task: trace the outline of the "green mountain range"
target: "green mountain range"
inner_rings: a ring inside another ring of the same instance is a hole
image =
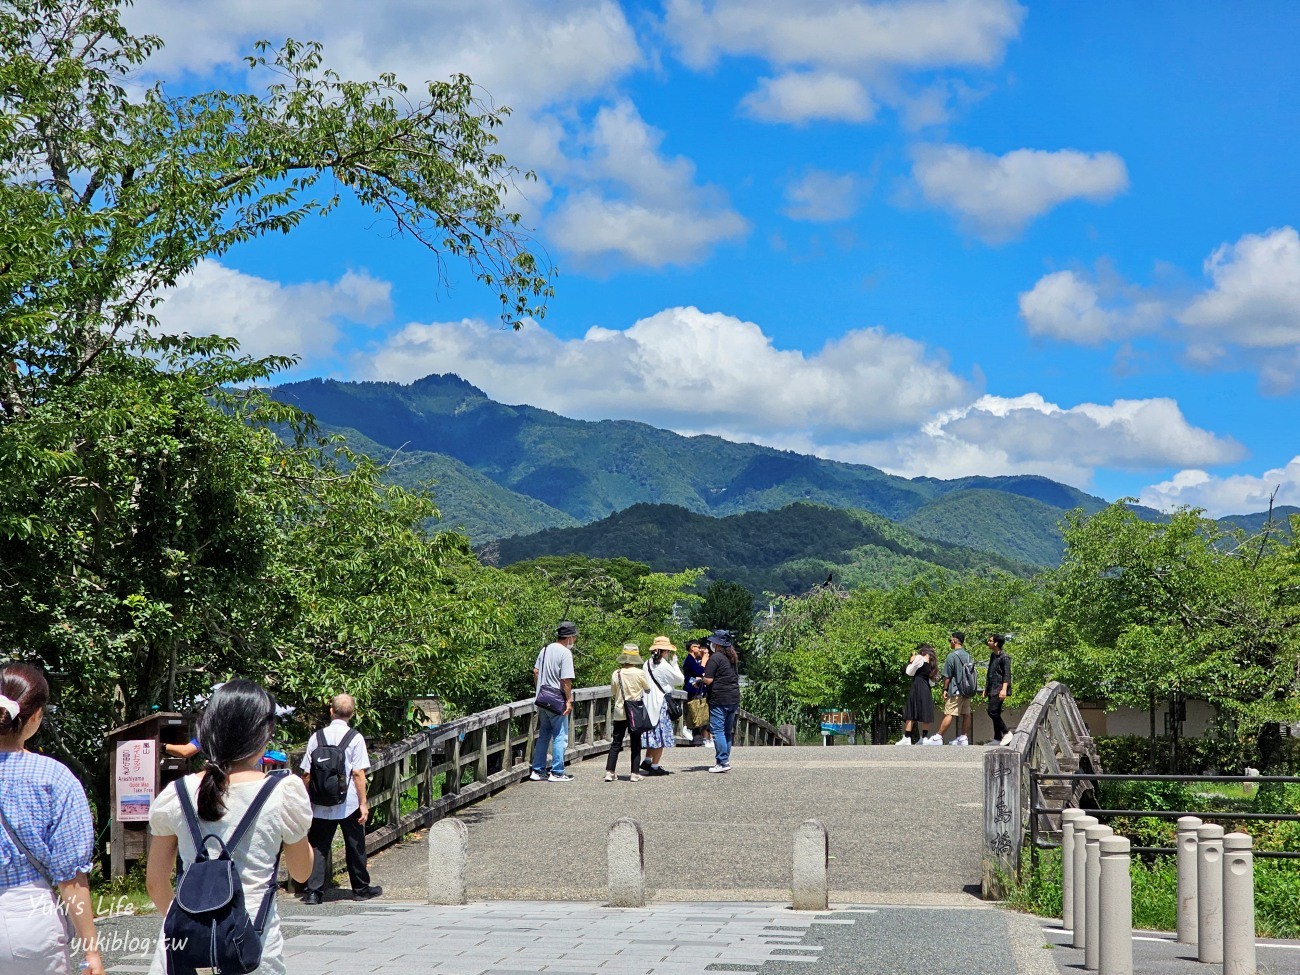
[[[410,384],[313,380],[278,386],[272,395],[314,414],[324,429],[345,434],[356,449],[391,465],[386,476],[397,484],[414,485],[431,481],[446,526],[463,528],[475,544],[542,531],[590,524],[639,504],[673,506],[689,513],[716,517],[781,509],[798,502],[875,515],[903,526],[911,536],[1000,556],[1008,564],[1054,565],[1061,556],[1060,519],[1070,509],[1100,510],[1107,502],[1069,486],[1038,476],[972,477],[949,480],[898,477],[869,466],[838,462],[710,436],[686,437],[636,421],[577,421],[536,407],[503,405],[456,375],[432,375]],[[1159,518],[1157,511],[1137,509],[1144,517]]]
[[[540,557],[576,553],[596,558],[628,558],[645,563],[657,571],[673,571],[707,566],[709,577],[739,582],[755,592],[798,593],[831,579],[847,586],[893,584],[937,566],[957,570],[995,568],[1027,575],[1033,568],[991,553],[945,542],[928,540],[885,518],[861,510],[839,509],[802,502],[774,511],[758,511],[720,517],[698,514],[674,505],[638,504],[593,523],[574,528],[550,529],[527,536],[502,539],[492,546],[502,565]]]

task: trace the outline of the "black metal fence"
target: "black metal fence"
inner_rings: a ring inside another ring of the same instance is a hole
[[[1172,782],[1181,783],[1233,783],[1245,785],[1259,785],[1269,783],[1300,784],[1300,776],[1213,776],[1207,775],[1048,773],[1030,769],[1030,796],[1042,795],[1041,784],[1047,781],[1056,782],[1088,781],[1094,783],[1108,781]],[[1122,816],[1176,819],[1186,816],[1195,816],[1207,822],[1261,821],[1278,822],[1300,822],[1300,814],[1282,813],[1219,811],[1192,811],[1086,808],[1087,814],[1103,819]],[[1032,868],[1036,868],[1039,849],[1058,849],[1061,843],[1051,840],[1051,830],[1040,827],[1040,817],[1059,816],[1061,809],[1035,803],[1029,806],[1029,825]],[[1300,852],[1255,849],[1254,857],[1300,860]],[[1173,854],[1178,851],[1173,847],[1135,847],[1131,852],[1147,854]]]

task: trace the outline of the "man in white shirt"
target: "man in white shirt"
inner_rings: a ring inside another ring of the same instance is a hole
[[[532,757],[530,781],[568,782],[574,779],[564,771],[564,760],[568,737],[568,723],[572,710],[572,689],[575,676],[572,652],[577,636],[577,626],[569,621],[564,621],[557,625],[556,639],[539,653],[533,672],[536,689],[549,688],[555,689],[563,700],[563,711],[550,710],[540,702],[536,705],[538,717],[538,734]],[[552,755],[549,776],[546,769],[548,751]]]
[[[340,694],[332,699],[330,710],[331,722],[310,738],[300,767],[310,795],[312,791],[312,756],[322,744],[330,746],[342,746],[347,779],[346,797],[336,804],[320,804],[313,795],[313,821],[308,834],[309,842],[315,852],[312,873],[303,899],[306,904],[322,903],[329,853],[336,830],[341,827],[344,839],[346,863],[354,898],[364,900],[379,896],[383,888],[371,884],[367,868],[364,825],[369,815],[366,791],[367,785],[365,772],[371,766],[364,738],[348,726],[355,713],[355,702],[349,694]]]

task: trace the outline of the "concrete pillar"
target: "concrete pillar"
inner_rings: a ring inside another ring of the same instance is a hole
[[[637,821],[627,816],[617,820],[611,825],[608,838],[608,872],[609,906],[618,907],[644,907],[646,902],[643,831]]]
[[[1084,969],[1095,972],[1099,969],[1100,953],[1100,840],[1113,834],[1113,829],[1107,825],[1088,826],[1085,832],[1085,919]],[[1076,903],[1076,915],[1079,908]]]
[[[1222,945],[1223,975],[1256,975],[1257,969],[1255,935],[1255,923],[1252,836],[1234,831],[1223,838],[1222,902],[1223,906],[1223,941]]]
[[[1197,900],[1198,904],[1198,960],[1203,963],[1221,964],[1223,960],[1223,916],[1222,909],[1223,879],[1223,826],[1206,824],[1198,828]]]
[[[445,818],[435,823],[428,831],[427,899],[429,904],[448,905],[462,905],[467,903],[467,880],[468,832],[464,822],[454,818]]]
[[[828,864],[829,856],[828,835],[825,827],[819,820],[811,819],[802,823],[796,830],[793,853],[792,890],[792,905],[795,910],[825,911],[828,907]]]
[[[1099,975],[1133,975],[1132,911],[1132,888],[1130,842],[1125,836],[1108,836],[1099,841],[1100,865],[1099,891],[1100,895],[1099,926]]]
[[[1066,930],[1072,930],[1074,925],[1073,914],[1074,899],[1073,880],[1074,822],[1085,815],[1083,810],[1076,808],[1068,808],[1061,811],[1062,843],[1062,927]]]
[[[1073,899],[1073,931],[1072,946],[1078,949],[1085,948],[1086,920],[1085,860],[1086,856],[1085,834],[1087,827],[1099,825],[1099,820],[1091,816],[1083,816],[1074,820],[1073,866],[1072,875]]]
[[[1186,816],[1178,819],[1176,839],[1177,859],[1177,942],[1190,945],[1197,944],[1197,830],[1204,824],[1198,817]]]
[[[786,745],[792,746],[797,744],[797,729],[795,725],[791,724],[778,725],[778,733]]]

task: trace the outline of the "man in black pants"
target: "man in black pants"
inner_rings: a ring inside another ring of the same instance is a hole
[[[1005,636],[995,634],[988,637],[987,641],[991,654],[987,672],[985,693],[988,699],[987,712],[993,724],[993,743],[1007,743],[1003,740],[1009,737],[1008,729],[1002,717],[1002,711],[1005,700],[1011,690],[1011,666],[1009,658],[1004,651]]]
[[[371,884],[367,868],[364,825],[368,819],[367,786],[365,771],[371,767],[364,738],[348,726],[355,713],[355,703],[350,695],[340,694],[332,699],[330,710],[331,723],[310,738],[301,766],[310,792],[313,753],[322,745],[341,746],[345,754],[347,790],[342,802],[325,806],[313,801],[313,820],[308,833],[309,842],[315,853],[312,871],[303,899],[306,904],[322,904],[329,853],[336,830],[341,827],[344,839],[346,864],[354,898],[363,900],[379,896],[383,888]]]

